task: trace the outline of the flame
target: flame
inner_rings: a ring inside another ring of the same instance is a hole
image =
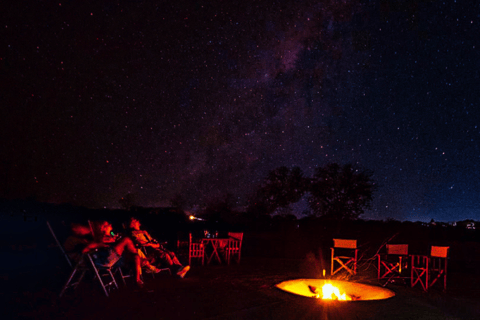
[[[340,290],[336,287],[329,283],[326,283],[322,288],[322,299],[335,300],[351,300],[353,299],[345,294],[347,293],[340,294]],[[320,294],[317,294],[317,298],[320,298]]]

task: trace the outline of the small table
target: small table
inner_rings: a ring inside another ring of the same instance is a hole
[[[206,249],[208,244],[211,244],[212,250],[212,252],[208,254],[206,252],[207,264],[210,264],[211,260],[214,258],[220,263],[222,263],[222,260],[219,254],[219,249],[222,248],[227,248],[231,239],[229,238],[204,238],[203,237],[202,242]]]

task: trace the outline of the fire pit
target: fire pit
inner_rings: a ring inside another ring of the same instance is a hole
[[[324,300],[354,301],[371,300],[381,300],[390,298],[396,295],[394,292],[386,288],[365,284],[336,280],[314,279],[296,279],[282,282],[276,285],[276,287],[284,291],[303,296],[316,298]]]

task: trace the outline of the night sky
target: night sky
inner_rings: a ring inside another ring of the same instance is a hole
[[[32,197],[40,201],[71,204],[97,208],[120,208],[119,198],[130,193],[138,206],[163,206],[180,194],[191,205],[201,205],[233,195],[240,207],[269,171],[280,166],[298,166],[310,177],[315,169],[332,162],[351,163],[372,171],[378,186],[372,208],[361,218],[424,221],[480,220],[480,78],[480,7],[477,1],[365,1],[286,1],[97,1],[27,1],[2,4],[0,32],[0,86],[1,116],[0,197],[10,199]]]

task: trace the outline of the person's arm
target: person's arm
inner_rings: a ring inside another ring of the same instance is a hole
[[[137,245],[144,246],[150,246],[149,239],[147,235],[145,234],[149,234],[147,232],[142,230],[137,230],[139,231],[134,231],[131,233],[132,239]]]
[[[82,253],[87,253],[95,249],[104,247],[108,246],[106,244],[97,242],[89,242],[82,251]]]

